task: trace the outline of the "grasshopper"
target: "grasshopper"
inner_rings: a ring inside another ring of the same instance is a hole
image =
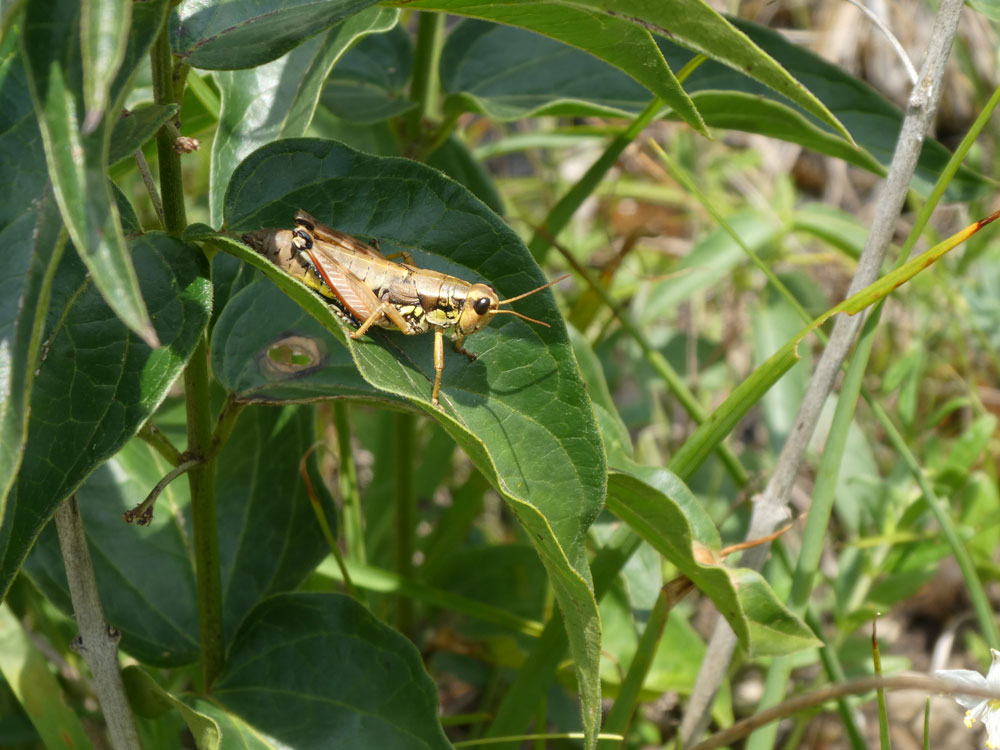
[[[359,327],[348,335],[359,340],[373,325],[411,335],[434,331],[434,364],[435,374],[431,401],[440,410],[439,397],[444,360],[443,334],[450,329],[454,348],[474,361],[477,357],[462,346],[465,337],[484,328],[496,314],[507,313],[549,328],[547,323],[501,307],[524,298],[558,282],[565,276],[526,293],[504,300],[487,284],[469,282],[437,271],[417,267],[406,253],[401,254],[405,262],[399,263],[383,255],[377,246],[367,244],[323,224],[304,211],[299,210],[294,217],[294,230],[260,229],[243,236],[243,241],[325,298],[335,302]]]

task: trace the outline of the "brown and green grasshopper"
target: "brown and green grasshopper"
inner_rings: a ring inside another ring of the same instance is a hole
[[[411,335],[434,331],[434,362],[435,374],[431,403],[440,410],[439,395],[444,361],[443,334],[450,329],[455,349],[473,360],[477,357],[462,346],[465,337],[482,329],[499,313],[507,313],[547,327],[546,323],[500,307],[528,296],[557,283],[560,279],[504,301],[489,285],[469,282],[437,271],[419,268],[404,254],[405,262],[399,263],[383,255],[378,248],[324,225],[301,209],[295,216],[293,230],[261,229],[242,236],[244,241],[271,261],[327,299],[335,302],[360,326],[349,335],[354,339],[360,339],[373,325]]]

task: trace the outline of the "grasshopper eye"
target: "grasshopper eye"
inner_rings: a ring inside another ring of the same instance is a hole
[[[490,299],[486,297],[480,297],[473,304],[473,308],[477,315],[483,316],[490,310]]]

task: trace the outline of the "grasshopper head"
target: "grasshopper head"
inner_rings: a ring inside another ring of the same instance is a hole
[[[469,288],[465,302],[458,320],[457,326],[459,333],[463,336],[477,332],[488,324],[499,310],[500,300],[496,292],[490,287],[481,283],[475,283]]]
[[[523,319],[546,327],[550,327],[548,323],[534,319],[512,310],[499,309],[501,305],[506,305],[531,295],[565,279],[568,275],[559,278],[533,290],[505,300],[500,300],[496,292],[490,287],[481,283],[475,283],[469,288],[463,308],[456,326],[460,335],[465,336],[480,330],[488,324],[497,313],[512,314]]]
[[[297,253],[297,248],[293,245],[294,235],[290,230],[270,229],[259,229],[241,236],[243,241],[274,264],[284,268],[291,264]]]

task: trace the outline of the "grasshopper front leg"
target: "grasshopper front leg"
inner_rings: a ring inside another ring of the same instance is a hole
[[[468,357],[470,361],[474,361],[477,359],[478,355],[469,351],[462,345],[464,341],[464,337],[456,328],[452,338],[453,346],[456,352],[463,354]]]

